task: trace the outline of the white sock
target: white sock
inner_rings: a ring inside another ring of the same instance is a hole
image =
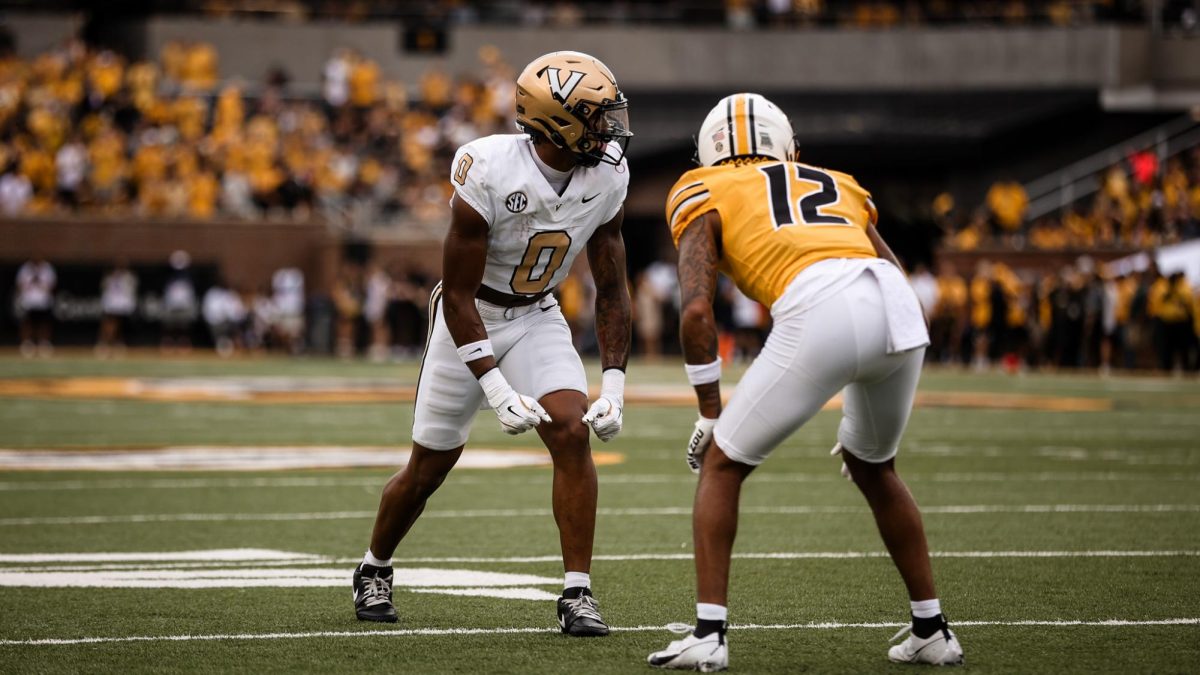
[[[564,590],[577,587],[590,588],[590,574],[581,572],[571,572],[569,571],[565,573],[564,584]]]
[[[727,607],[719,605],[707,603],[697,603],[697,618],[701,620],[727,621],[728,612]]]
[[[376,558],[369,548],[365,554],[363,560],[365,564],[377,567],[389,567],[393,564],[391,558],[385,559],[387,560]]]
[[[910,601],[912,615],[916,618],[922,619],[935,617],[941,613],[940,602],[937,598],[928,600],[916,601]]]

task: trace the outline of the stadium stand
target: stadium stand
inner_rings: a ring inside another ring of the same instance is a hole
[[[445,168],[457,146],[473,138],[510,129],[514,71],[505,58],[522,59],[485,43],[455,50],[448,69],[436,57],[399,68],[364,34],[355,49],[335,44],[315,58],[278,47],[274,66],[234,48],[229,29],[247,30],[243,39],[287,34],[288,26],[220,25],[221,47],[204,39],[206,29],[163,20],[147,29],[141,50],[94,39],[95,25],[35,52],[14,50],[12,34],[0,42],[0,212],[33,227],[133,220],[179,227],[205,223],[311,224],[306,237],[365,242],[379,254],[321,255],[318,267],[291,253],[257,266],[229,265],[227,252],[198,251],[197,304],[211,287],[235,291],[245,329],[236,344],[299,351],[301,343],[347,355],[362,349],[377,358],[419,352],[423,298],[437,272],[427,264],[447,218]],[[882,90],[869,96],[797,89],[775,96],[791,113],[809,161],[845,164],[872,188],[902,257],[917,266],[935,337],[931,360],[1010,367],[1197,367],[1196,291],[1175,276],[1162,277],[1140,252],[1182,244],[1200,235],[1200,139],[1195,118],[1156,114],[1110,116],[1070,85],[1040,92],[1030,70],[1015,96],[1002,79],[988,85],[946,84],[954,93],[934,91],[926,80],[915,94]],[[530,29],[617,24],[723,25],[772,33],[834,26],[880,31],[906,26],[987,25],[1002,36],[1032,25],[1070,30],[1145,20],[1147,5],[1104,2],[729,2],[615,3],[186,3],[159,10],[228,19],[303,18],[373,26],[379,19],[405,20],[402,49],[419,55],[447,49],[442,31],[518,23],[517,33],[498,33],[508,50]],[[638,138],[632,149],[639,178],[627,204],[641,351],[652,354],[676,349],[674,292],[658,215],[663,178],[677,172],[690,141],[683,122],[710,101],[693,83],[663,90],[661,76],[650,67],[630,78]],[[274,324],[265,308],[271,274],[296,264],[305,269],[309,331],[303,340]],[[768,329],[766,312],[726,289],[721,299],[728,355],[753,355]],[[579,272],[562,288],[563,304],[583,349],[590,347],[590,278]],[[132,263],[144,279],[167,279],[166,253],[203,244],[180,231],[174,246]],[[1188,3],[1165,3],[1160,24],[1185,36],[1195,24]],[[159,314],[143,308],[131,339],[154,342]],[[71,291],[98,294],[101,271],[116,262],[110,257],[80,282]],[[1065,125],[1090,123],[1088,134],[1063,135]],[[919,33],[894,46],[920,53]],[[979,170],[964,175],[956,168],[970,161]],[[1123,92],[1121,78],[1100,86]],[[982,164],[970,156],[987,149]],[[926,157],[914,164],[914,146]]]

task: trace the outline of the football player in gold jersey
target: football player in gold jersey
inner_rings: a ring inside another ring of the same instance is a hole
[[[696,630],[648,658],[653,667],[722,671],[729,663],[725,637],[728,578],[742,482],[779,444],[805,423],[840,390],[843,394],[843,415],[834,452],[844,457],[843,471],[860,489],[874,513],[878,528],[907,588],[913,620],[910,637],[889,651],[890,660],[941,665],[962,663],[962,649],[942,615],[934,584],[920,511],[892,464],[910,412],[929,336],[920,306],[895,258],[874,227],[878,215],[869,194],[848,174],[798,163],[792,126],[781,110],[759,94],[737,94],[721,100],[702,123],[697,142],[700,167],[685,174],[671,190],[665,214],[679,252],[679,279],[682,298],[681,333],[687,372],[697,394],[700,414],[688,446],[687,462],[701,474],[693,509],[698,589]],[[749,367],[724,411],[719,386],[720,364],[712,305],[718,272],[728,275],[745,294],[770,308],[774,326],[760,356]]]

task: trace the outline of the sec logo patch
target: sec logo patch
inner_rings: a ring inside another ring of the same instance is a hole
[[[523,211],[526,207],[528,202],[525,194],[521,190],[510,194],[506,199],[506,208],[513,213],[518,213]]]

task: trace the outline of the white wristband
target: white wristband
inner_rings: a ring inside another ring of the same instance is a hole
[[[722,360],[719,356],[715,361],[705,364],[685,364],[685,368],[690,384],[696,386],[720,381]]]
[[[490,340],[485,338],[485,339],[467,344],[457,347],[457,352],[461,360],[466,363],[489,356],[493,356],[494,352]]]
[[[600,396],[614,400],[619,404],[623,404],[623,394],[626,376],[625,372],[617,368],[612,368],[603,370]]]
[[[478,381],[489,403],[492,408],[498,408],[512,392],[512,388],[503,375],[498,367],[490,370],[480,377]]]

